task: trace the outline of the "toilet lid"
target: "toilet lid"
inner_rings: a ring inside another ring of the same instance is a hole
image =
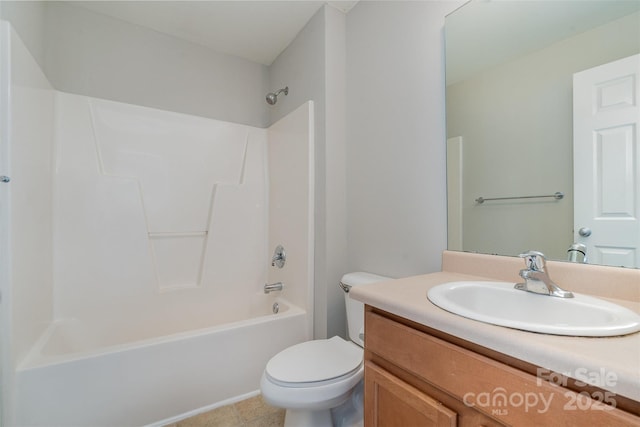
[[[301,383],[325,381],[345,375],[359,368],[363,360],[363,349],[352,343],[336,336],[330,339],[310,341],[295,345],[284,350],[276,355],[267,363],[266,370],[267,375],[276,381],[290,383]]]

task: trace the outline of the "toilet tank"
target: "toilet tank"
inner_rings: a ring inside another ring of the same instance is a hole
[[[342,277],[340,285],[345,292],[345,301],[348,329],[348,334],[351,341],[364,348],[364,342],[359,335],[364,333],[364,304],[356,300],[350,298],[348,291],[351,287],[365,286],[374,283],[388,280],[392,280],[388,277],[380,276],[375,274],[364,272],[356,272],[346,274]]]

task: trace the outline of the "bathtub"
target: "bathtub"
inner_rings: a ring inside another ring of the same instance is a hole
[[[43,426],[125,426],[158,425],[184,414],[216,406],[256,392],[263,369],[269,359],[284,348],[308,339],[308,317],[306,311],[271,295],[253,299],[251,318],[190,330],[188,325],[179,325],[184,331],[176,330],[175,324],[158,326],[156,336],[145,326],[113,327],[113,323],[87,325],[74,319],[55,322],[44,334],[21,364],[16,374],[16,425]],[[273,302],[278,302],[279,312],[273,313]]]

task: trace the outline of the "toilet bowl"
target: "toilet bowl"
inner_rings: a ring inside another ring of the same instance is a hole
[[[362,382],[364,374],[363,353],[364,305],[348,298],[348,291],[353,286],[359,286],[386,280],[389,278],[368,273],[349,273],[343,277],[340,284],[345,293],[345,301],[350,341],[337,336],[331,338],[304,342],[290,347],[277,354],[267,363],[261,379],[261,390],[264,400],[271,405],[287,409],[285,419],[285,427],[294,426],[298,427],[351,426],[362,425]],[[360,392],[354,393],[357,388]]]

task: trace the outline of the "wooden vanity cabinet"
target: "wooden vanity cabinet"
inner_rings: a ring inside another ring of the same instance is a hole
[[[608,399],[600,398],[591,388],[587,391],[575,391],[550,382],[520,368],[525,363],[503,355],[496,361],[491,350],[466,342],[377,309],[367,306],[365,316],[365,427],[480,426],[640,426],[640,416],[615,408],[616,396],[608,395]]]

